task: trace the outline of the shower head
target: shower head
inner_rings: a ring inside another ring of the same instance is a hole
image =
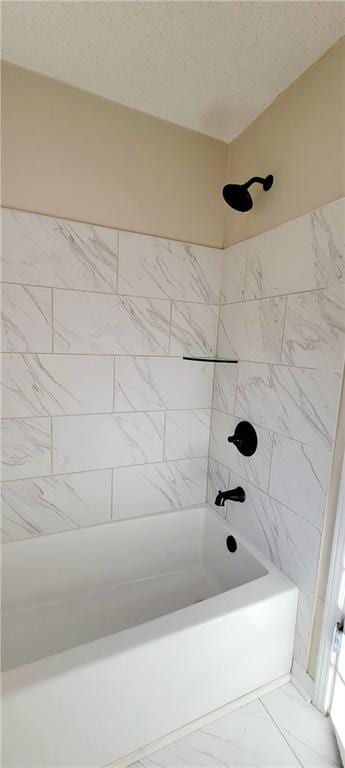
[[[248,189],[254,183],[261,183],[263,187],[264,191],[268,191],[272,186],[273,182],[273,176],[269,174],[266,178],[258,177],[253,177],[248,181],[242,185],[232,184],[227,184],[223,189],[223,197],[226,203],[235,210],[242,212],[248,212],[253,206],[253,201]]]

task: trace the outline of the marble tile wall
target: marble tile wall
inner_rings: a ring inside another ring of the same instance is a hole
[[[2,296],[2,535],[5,542],[125,517],[172,509],[205,501],[213,376],[213,365],[181,360],[184,353],[214,355],[217,339],[222,251],[23,212],[4,210],[2,216],[3,253]]]
[[[295,582],[300,591],[295,650],[295,659],[302,668],[306,668],[321,539],[332,456],[345,347],[345,200],[340,200],[224,251],[217,353],[239,358],[239,366],[219,365],[215,373],[210,441],[207,500],[213,504],[217,490],[242,484],[246,491],[245,504],[227,503],[227,509],[214,507]],[[226,439],[241,419],[252,421],[258,433],[258,450],[252,458],[243,458]]]

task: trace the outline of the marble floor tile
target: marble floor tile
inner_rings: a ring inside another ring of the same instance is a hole
[[[210,441],[210,456],[242,477],[263,490],[267,491],[268,487],[272,448],[272,433],[259,427],[255,427],[258,438],[258,446],[256,452],[250,457],[245,457],[238,451],[234,445],[228,442],[228,436],[233,434],[240,419],[234,416],[223,413],[215,409],[212,410]]]
[[[287,303],[282,356],[282,362],[292,365],[334,370],[342,370],[345,350],[345,284],[318,291],[314,291],[288,296]]]
[[[210,424],[210,419],[211,413],[210,409],[194,409],[192,410],[184,410],[170,411],[166,413],[165,432],[165,441],[164,454],[166,459],[171,460],[206,456],[208,455]]]
[[[170,355],[213,356],[216,352],[218,321],[218,314],[219,310],[217,306],[183,302],[172,302]]]
[[[224,250],[222,274],[221,279],[221,289],[220,298],[221,304],[243,301],[244,297],[247,250],[247,242],[243,242]]]
[[[207,457],[157,463],[133,467],[127,467],[114,470],[113,493],[113,518],[134,517],[178,508],[204,502],[206,490]]]
[[[281,354],[286,298],[280,297],[270,298],[255,301],[251,301],[225,305],[220,307],[218,342],[218,355],[243,360],[262,362],[281,363]]]
[[[2,484],[2,533],[5,540],[15,540],[94,524],[110,520],[111,516],[111,470],[100,471],[60,476],[53,476],[7,482]]]
[[[307,667],[309,646],[311,629],[312,629],[312,618],[314,601],[314,597],[307,596],[299,589],[298,609],[297,613],[296,628],[294,650],[294,658],[302,669],[306,669]]]
[[[235,409],[236,415],[286,436],[322,449],[331,450],[334,438],[340,389],[340,374],[335,372],[257,363],[240,362],[239,366],[236,405]]]
[[[133,298],[90,292],[54,290],[54,352],[89,354],[144,354],[163,355],[168,353],[170,315],[170,302],[156,299]]]
[[[24,352],[43,353],[52,351],[52,290],[48,288],[2,284],[1,289],[1,297],[2,301],[1,314],[2,331],[1,338],[1,348],[3,352]]]
[[[207,408],[211,406],[213,381],[213,364],[192,361],[184,361],[180,358],[165,357],[119,356],[115,359],[115,412],[132,411]]]
[[[205,727],[142,759],[134,765],[140,768],[190,768],[194,767],[213,768],[230,768],[231,766],[251,768],[300,768],[299,762],[260,701],[256,700],[229,714],[210,723]]]
[[[0,375],[3,413],[3,417],[21,417],[86,413],[112,412],[113,406],[113,358],[109,356],[53,355],[31,355],[9,354],[4,356]]]
[[[163,460],[164,412],[145,413],[108,414],[73,416],[63,416],[53,417],[53,473],[57,474],[155,462]]]
[[[270,495],[277,499],[321,530],[323,525],[324,513],[331,466],[332,454],[276,434],[273,437],[273,449],[269,491]]]
[[[234,413],[237,377],[237,365],[217,363],[214,367],[214,382],[212,406],[217,409],[226,413],[232,414]]]
[[[11,480],[46,475],[50,473],[51,467],[51,420],[49,417],[20,419],[1,419],[1,444],[2,448],[1,467],[3,480]]]
[[[14,210],[7,209],[2,212],[4,261],[3,262],[3,280],[28,284],[109,292],[116,292],[117,274],[117,231],[113,229]]]
[[[345,253],[344,220],[345,200],[341,199],[318,210],[304,215],[248,240],[248,250],[245,297],[249,299],[306,291],[336,285],[344,281],[345,273]]]
[[[298,758],[304,768],[333,768],[341,765],[335,737],[330,719],[325,717],[303,699],[301,695],[291,683],[269,693],[262,697],[262,702]]]
[[[219,300],[220,279],[223,251],[217,249],[121,231],[119,235],[119,293],[137,296],[145,296],[151,298],[168,298],[177,300],[202,302],[210,304],[217,304]]]
[[[230,472],[231,487],[242,485],[246,493],[246,501],[242,504],[227,502],[227,518],[234,527],[265,556],[272,562],[306,594],[310,596],[314,594],[317,573],[321,534],[319,530],[302,518],[238,476]]]

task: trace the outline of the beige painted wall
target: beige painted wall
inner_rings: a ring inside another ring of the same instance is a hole
[[[304,213],[320,207],[345,195],[345,40],[343,39],[321,60],[315,64],[294,83],[229,146],[227,179],[239,184],[254,175],[274,174],[275,182],[270,192],[264,194],[259,186],[254,188],[256,198],[255,206],[250,213],[236,213],[227,208],[225,214],[225,246],[239,242],[294,218]]]
[[[221,190],[225,180],[227,145],[220,141],[117,104],[46,77],[6,63],[2,73],[2,95],[3,177],[2,202],[5,206],[192,242],[222,247],[224,211]]]

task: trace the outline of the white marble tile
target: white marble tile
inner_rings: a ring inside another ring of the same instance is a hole
[[[4,210],[2,215],[3,231],[3,277],[5,281],[65,288],[111,292],[116,291],[117,273],[117,230],[13,210]]]
[[[180,358],[131,356],[118,356],[115,362],[115,411],[182,409],[211,407],[212,398],[213,376],[213,364],[191,361],[184,361]]]
[[[345,273],[345,230],[344,226],[345,200],[341,199],[312,213],[305,214],[274,229],[259,235],[247,241],[248,252],[245,298],[250,299],[292,293],[331,286],[344,281]]]
[[[2,419],[1,424],[1,444],[2,448],[1,465],[3,480],[12,480],[49,474],[51,466],[51,420],[47,417],[27,419]]]
[[[274,435],[272,460],[269,493],[291,509],[322,530],[332,456],[329,452],[322,451],[310,446],[278,435]]]
[[[238,369],[236,364],[228,364],[216,363],[214,372],[213,407],[218,409],[226,413],[234,413],[237,378]]]
[[[213,306],[194,303],[178,302],[172,302],[171,336],[170,355],[212,356],[216,354],[218,320],[218,316],[219,310],[218,306]]]
[[[222,259],[223,254],[222,250],[126,232],[119,232],[119,293],[129,295],[202,302],[213,304],[217,304],[219,300],[220,282]]]
[[[2,284],[1,289],[2,306],[1,311],[2,333],[2,352],[52,352],[52,291],[47,288]]]
[[[226,506],[222,507],[218,506],[214,503],[219,490],[223,491],[229,489],[229,469],[217,461],[210,457],[208,461],[207,488],[207,493],[206,500],[213,508],[217,512],[224,517],[226,516]]]
[[[282,362],[293,365],[335,370],[341,370],[343,365],[345,346],[345,285],[341,284],[323,290],[304,293],[288,296],[287,301],[286,318],[283,347]]]
[[[336,766],[341,766],[341,762],[331,721],[306,702],[301,695],[291,683],[262,696],[262,702],[279,728],[304,768],[332,768]]]
[[[106,521],[111,519],[111,470],[100,471],[60,476],[21,480],[3,483],[2,490],[2,531],[6,540],[12,540],[26,538],[41,534],[46,534],[73,528],[86,526]]]
[[[194,409],[192,410],[184,410],[170,411],[166,413],[165,438],[165,446],[164,451],[166,459],[170,460],[206,456],[208,455],[210,424],[210,417],[211,413],[210,409]]]
[[[299,592],[295,639],[294,650],[294,658],[299,665],[305,671],[307,667],[309,643],[312,626],[312,619],[314,598],[306,595],[300,590]]]
[[[55,474],[145,463],[163,460],[164,413],[128,413],[126,414],[106,414],[82,416],[62,416],[53,418],[53,470]]]
[[[286,297],[277,297],[252,301],[223,305],[220,309],[218,340],[218,355],[237,359],[278,363],[281,359],[281,354]]]
[[[221,279],[221,288],[220,299],[221,303],[229,303],[242,301],[244,297],[247,251],[247,241],[246,241],[224,250],[222,274]]]
[[[210,442],[210,456],[225,466],[231,469],[245,479],[264,490],[268,489],[269,476],[272,448],[272,434],[268,431],[255,426],[258,438],[258,446],[256,452],[250,457],[246,457],[241,454],[234,445],[229,443],[227,438],[234,433],[236,427],[240,420],[234,416],[228,415],[213,409],[212,412]]]
[[[264,493],[231,472],[230,479],[232,486],[242,485],[246,493],[246,501],[242,504],[228,501],[227,517],[230,523],[236,528],[260,551],[266,556],[307,595],[312,595],[315,589],[321,534],[315,527]]]
[[[11,354],[3,356],[1,376],[1,385],[3,417],[25,417],[30,416],[109,412],[113,410],[113,376],[114,362],[112,357],[60,355],[28,355]]]
[[[155,299],[133,298],[95,293],[54,290],[54,352],[114,354],[154,354],[161,355],[168,353],[170,313],[170,302]]]
[[[237,710],[208,724],[200,730],[190,734],[142,759],[134,765],[144,768],[217,768],[229,768],[233,766],[249,768],[259,767],[264,768],[300,768],[299,762],[260,701],[256,700]]]
[[[303,368],[292,368],[283,366],[243,362],[239,364],[237,394],[235,411],[236,415],[284,435],[326,450],[332,450],[340,388],[340,373]]]
[[[195,458],[193,459],[144,465],[113,470],[114,474],[113,491],[113,516],[121,518],[144,515],[169,510],[200,503],[205,502],[206,490],[207,458]]]

